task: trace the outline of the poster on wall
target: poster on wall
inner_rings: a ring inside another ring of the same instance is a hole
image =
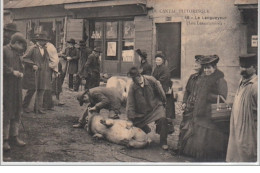
[[[117,38],[117,26],[118,22],[106,22],[106,38]]]
[[[116,47],[117,43],[118,42],[107,42],[107,56],[116,56],[117,48],[116,50],[117,45]]]
[[[122,57],[124,62],[133,62],[134,56],[134,50],[123,50],[122,53]]]

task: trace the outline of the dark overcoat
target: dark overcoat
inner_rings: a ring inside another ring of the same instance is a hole
[[[185,92],[183,98],[183,103],[187,104],[186,105],[185,112],[189,112],[193,111],[194,106],[196,98],[197,93],[195,92],[193,92],[193,90],[196,86],[197,81],[200,76],[200,74],[199,73],[195,73],[190,76],[186,85]]]
[[[153,72],[152,76],[154,76],[159,82],[160,80],[160,82],[162,86],[164,91],[167,92],[172,85],[172,83],[170,79],[170,74],[168,68],[163,64],[159,66],[156,66]]]
[[[78,70],[78,58],[80,58],[76,55],[78,54],[77,51],[78,51],[76,47],[69,47],[65,49],[65,53],[66,57],[70,57],[73,59],[67,62],[68,64],[68,74],[77,74]]]
[[[90,89],[88,94],[91,106],[96,106],[96,107],[98,111],[104,108],[106,109],[115,111],[115,113],[120,114],[120,111],[122,98],[120,94],[117,90],[116,88],[97,87]]]
[[[153,75],[161,84],[165,93],[167,93],[172,86],[172,81],[170,79],[170,74],[168,68],[168,67],[163,64],[159,66],[156,66],[154,70]],[[166,105],[166,117],[169,118],[174,119],[175,117],[175,105],[173,96],[172,92],[168,94],[166,94],[166,100],[167,98]]]
[[[217,69],[210,75],[200,75],[196,78],[194,87],[190,96],[195,97],[193,101],[194,102],[193,111],[189,112],[184,112],[184,116],[180,128],[181,128],[180,135],[179,144],[181,152],[185,154],[190,156],[195,157],[201,160],[213,161],[219,159],[223,159],[226,154],[228,135],[225,129],[226,127],[217,123],[213,122],[211,119],[211,104],[216,103],[217,101],[217,96],[221,95],[226,98],[227,94],[227,83],[224,78],[224,73]],[[187,105],[193,100],[188,98]]]
[[[143,75],[151,75],[152,73],[152,66],[148,63],[146,59],[145,59],[141,61],[140,70],[142,72],[139,72]]]
[[[224,78],[224,74],[220,70],[216,69],[214,73],[208,76],[207,75],[203,75],[199,77],[197,81],[197,85],[195,85],[194,90],[193,92],[197,93],[196,98],[195,104],[194,105],[193,116],[200,121],[203,122],[204,125],[209,125],[211,121],[210,119],[211,105],[212,104],[217,102],[217,95],[222,95],[225,99],[227,96],[227,83],[225,79]]]
[[[45,47],[44,50],[44,54],[43,56],[41,55],[39,47],[36,45],[34,46],[32,46],[28,52],[24,55],[23,60],[23,61],[25,65],[25,69],[23,81],[23,88],[26,89],[34,89],[36,88],[35,83],[35,72],[33,69],[33,65],[37,65],[39,69],[38,70],[36,73],[37,73],[37,89],[50,90],[51,88],[51,69],[49,66],[50,61],[49,60],[49,56],[47,51]]]
[[[93,53],[92,52],[89,56],[85,65],[86,70],[90,73],[99,73],[100,71],[100,61],[98,56]]]
[[[144,75],[144,86],[143,88],[138,85],[134,83],[131,84],[129,90],[127,101],[127,104],[126,111],[128,119],[133,121],[136,126],[138,120],[138,124],[142,124],[141,126],[146,124],[145,122],[149,123],[153,121],[157,120],[165,116],[165,111],[162,106],[166,103],[166,97],[161,85],[154,77]]]
[[[3,101],[3,112],[4,118],[11,119],[15,118],[21,115],[22,107],[22,79],[15,76],[14,76],[13,72],[14,70],[23,73],[23,68],[20,56],[16,50],[11,47],[9,44],[3,47]]]
[[[100,61],[98,56],[93,53],[91,54],[90,54],[84,67],[86,72],[87,74],[88,72],[88,77],[86,81],[87,88],[93,88],[99,86],[100,82]]]
[[[88,57],[91,53],[92,52],[90,48],[86,47],[80,47],[78,51],[78,72],[79,76],[84,78],[88,77],[88,73],[86,68],[83,66],[86,64]]]

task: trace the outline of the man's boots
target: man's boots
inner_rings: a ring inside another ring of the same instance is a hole
[[[10,139],[10,143],[17,146],[22,147],[26,145],[26,143],[21,140],[16,136],[15,136]]]
[[[9,151],[11,148],[8,142],[8,140],[4,140],[3,147],[4,152],[5,151]]]

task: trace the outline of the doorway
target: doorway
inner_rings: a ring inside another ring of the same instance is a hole
[[[176,22],[174,23],[160,23],[156,24],[157,44],[157,51],[161,52],[166,56],[167,62],[168,67],[172,78],[176,79],[180,79],[181,77],[181,24],[180,22]]]

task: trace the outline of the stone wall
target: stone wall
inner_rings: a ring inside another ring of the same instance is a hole
[[[194,73],[192,69],[195,55],[203,55],[216,54],[221,58],[217,66],[224,72],[228,85],[230,99],[235,92],[240,77],[239,74],[239,70],[238,57],[244,48],[244,43],[240,36],[243,35],[243,28],[241,22],[240,12],[234,4],[234,0],[178,0],[147,0],[147,7],[153,7],[153,9],[149,11],[149,15],[153,20],[153,53],[156,53],[156,23],[181,22],[181,77],[180,81],[184,88],[191,73]]]

